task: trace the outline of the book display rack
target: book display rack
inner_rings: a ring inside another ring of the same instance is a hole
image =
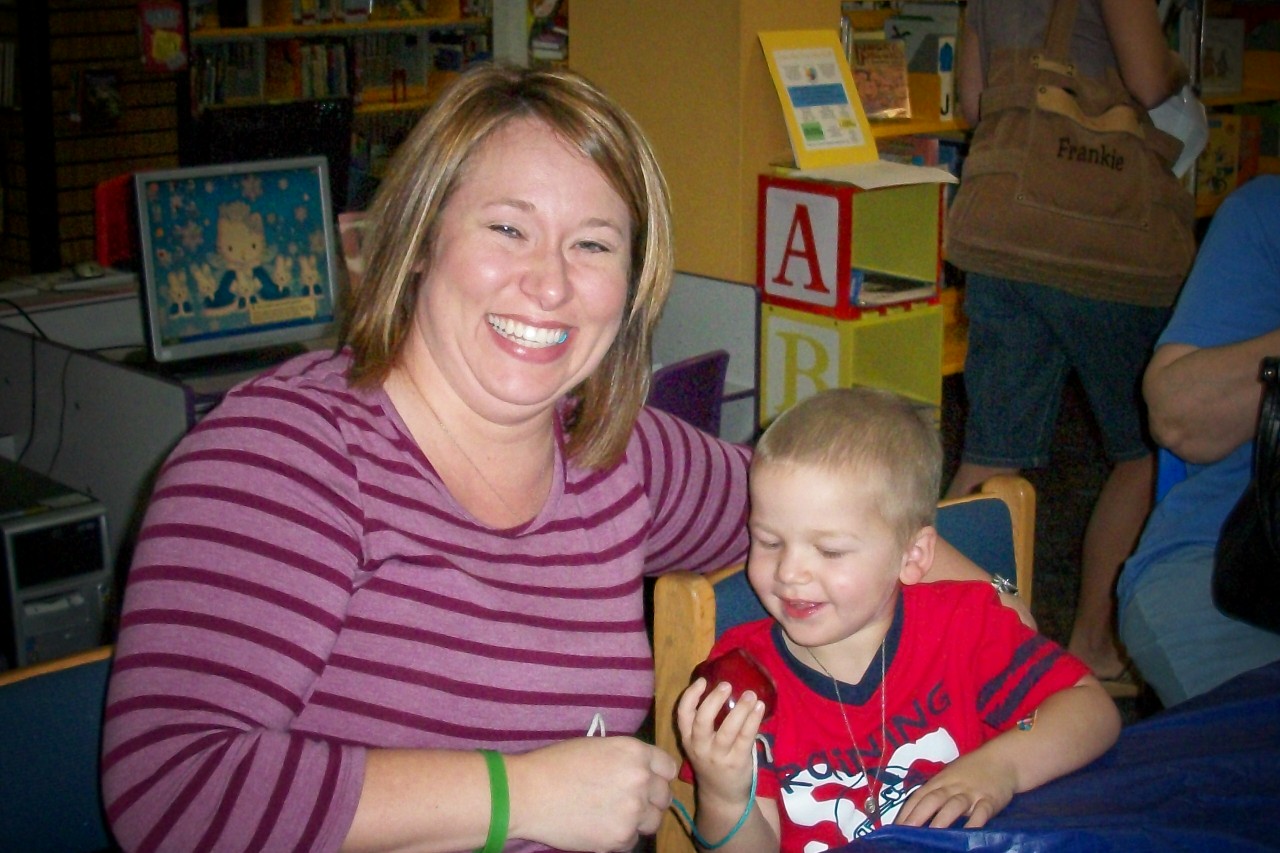
[[[1196,213],[1200,217],[1210,216],[1230,191],[1260,173],[1280,174],[1280,49],[1274,50],[1246,50],[1241,57],[1241,84],[1239,90],[1203,96],[1209,119],[1209,139],[1195,166]]]
[[[352,197],[358,202],[368,196],[361,188],[377,182],[394,147],[450,78],[472,63],[491,57],[491,24],[487,4],[471,0],[379,0],[331,5],[329,0],[251,0],[261,4],[260,25],[224,26],[214,16],[192,17],[190,87],[194,134],[218,122],[219,110],[270,109],[300,102],[349,99],[353,116],[349,165],[356,187]]]
[[[195,108],[350,95],[366,113],[389,107],[406,111],[420,110],[430,103],[432,91],[468,62],[489,56],[489,18],[471,14],[473,4],[464,0],[428,0],[415,4],[376,3],[340,16],[297,21],[289,0],[265,0],[262,26],[199,26],[192,28],[192,92]],[[379,13],[385,6],[395,11]]]

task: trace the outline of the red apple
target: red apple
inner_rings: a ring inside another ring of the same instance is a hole
[[[692,676],[694,680],[700,677],[707,679],[708,691],[723,681],[731,686],[730,696],[720,710],[715,721],[715,727],[719,728],[728,712],[734,707],[743,693],[750,690],[765,704],[765,718],[772,713],[776,699],[776,687],[771,677],[749,652],[741,648],[734,648],[717,657],[706,660],[696,666]]]

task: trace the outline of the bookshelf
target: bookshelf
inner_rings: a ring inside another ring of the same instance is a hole
[[[924,117],[901,120],[888,120],[871,123],[872,136],[878,139],[886,139],[919,134],[935,134],[955,132],[963,132],[968,129],[968,125],[959,119],[941,119]]]
[[[870,122],[872,135],[878,140],[920,134],[935,134],[962,133],[968,130],[968,125],[959,115],[958,105],[953,105],[951,117],[941,118],[940,87],[937,74],[915,72],[908,74],[909,94],[913,115],[906,119],[888,119]]]
[[[356,113],[421,112],[450,74],[472,61],[489,55],[489,17],[463,17],[458,2],[433,2],[431,16],[301,24],[280,21],[278,15],[260,27],[212,27],[192,30],[192,96],[195,109],[231,104],[260,103],[311,97],[353,97]]]
[[[790,144],[778,99],[757,35],[763,30],[836,29],[841,15],[841,0],[647,0],[590,0],[572,8],[570,66],[589,77],[625,107],[645,130],[666,175],[673,195],[677,268],[683,272],[747,285],[755,281],[757,176],[790,156]]]
[[[405,17],[358,21],[330,22],[310,24],[276,23],[253,27],[222,28],[218,27],[202,28],[191,32],[191,42],[196,45],[220,42],[269,38],[284,38],[338,36],[342,37],[361,34],[399,32],[408,29],[452,28],[462,26],[484,27],[488,25],[488,17]]]
[[[183,150],[196,152],[197,162],[323,153],[330,157],[331,172],[339,175],[345,203],[340,209],[354,209],[366,205],[394,150],[446,83],[466,66],[491,56],[492,25],[487,4],[468,0],[376,0],[359,16],[298,23],[290,0],[263,0],[262,24],[242,27],[219,26],[216,18],[194,16],[190,37],[192,60],[188,78],[191,109],[183,124]],[[243,145],[223,145],[214,153],[208,139],[229,137],[247,121],[250,127],[277,126],[287,131],[269,145],[245,139]],[[297,117],[325,112],[347,115],[345,126],[327,119],[320,135],[342,137],[338,143],[294,138],[308,133]]]
[[[178,73],[150,69],[140,61],[139,4],[112,0],[12,0],[0,3],[0,40],[13,47],[10,100],[0,111],[0,279],[35,272],[49,272],[95,257],[94,189],[98,183],[129,172],[178,164]],[[100,86],[97,110],[83,97],[91,80]]]
[[[1206,95],[1202,99],[1212,119],[1214,113],[1231,113],[1235,107],[1280,101],[1280,51],[1246,50],[1243,56],[1243,85],[1240,91],[1235,93]],[[1197,196],[1196,213],[1200,218],[1212,216],[1224,197],[1225,193],[1205,197]],[[1280,156],[1261,156],[1256,171],[1263,174],[1280,174]]]
[[[790,147],[778,99],[757,35],[766,30],[837,29],[841,16],[841,0],[649,0],[643,4],[621,0],[594,0],[574,7],[571,22],[572,51],[569,65],[586,75],[623,104],[647,132],[671,186],[675,211],[677,266],[681,271],[745,284],[755,279],[756,177],[790,158]],[[964,129],[957,121],[919,118],[872,124],[876,138]],[[913,79],[912,104],[919,99]]]

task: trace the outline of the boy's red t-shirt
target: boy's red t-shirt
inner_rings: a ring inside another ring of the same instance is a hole
[[[1052,641],[1026,627],[985,582],[941,582],[905,586],[885,646],[884,734],[889,744],[886,756],[882,735],[881,672],[877,655],[858,684],[839,684],[844,717],[831,679],[797,660],[784,645],[780,627],[770,618],[733,627],[715,644],[712,657],[739,646],[749,651],[773,677],[778,693],[775,712],[762,726],[772,760],[760,747],[757,795],[777,799],[782,823],[782,851],[799,853],[839,846],[890,822],[908,795],[945,765],[1020,722],[1053,693],[1074,685],[1090,670]],[[863,807],[871,792],[859,763],[868,771],[881,811],[879,824]],[[849,730],[857,747],[856,758],[850,743]],[[687,764],[681,776],[691,777]]]

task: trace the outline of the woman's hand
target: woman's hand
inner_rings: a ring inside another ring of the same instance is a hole
[[[654,834],[671,800],[670,782],[678,770],[676,761],[662,750],[630,737],[581,737],[523,754],[506,756],[511,789],[512,806],[510,836],[540,842],[560,849],[590,851],[631,851],[641,835]]]

